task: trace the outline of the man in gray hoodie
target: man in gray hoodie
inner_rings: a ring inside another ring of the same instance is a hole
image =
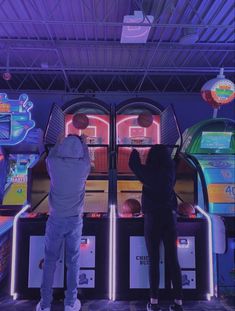
[[[50,177],[49,208],[49,216],[46,227],[45,244],[45,257],[41,290],[41,299],[36,308],[36,311],[50,311],[51,309],[53,279],[56,266],[56,262],[59,258],[63,243],[65,243],[67,275],[67,289],[65,292],[65,311],[79,311],[81,308],[81,303],[77,298],[77,291],[79,275],[79,262],[80,246],[83,222],[82,216],[84,204],[85,190],[85,183],[90,171],[90,160],[87,146],[83,138],[75,135],[71,135],[60,140],[50,151],[46,161],[47,165],[47,169]]]

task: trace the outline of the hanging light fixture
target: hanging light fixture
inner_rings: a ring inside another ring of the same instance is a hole
[[[208,81],[204,84],[201,90],[201,92],[202,98],[214,108],[213,117],[214,118],[218,117],[217,116],[218,109],[223,105],[227,104],[234,100],[235,96],[235,88],[234,83],[230,80],[226,79],[224,75],[224,68],[221,68],[220,71],[219,75],[215,78]]]
[[[9,60],[10,58],[9,51],[8,49],[7,56],[6,67],[6,71],[2,74],[2,78],[6,81],[7,81],[11,80],[12,76],[9,70]]]

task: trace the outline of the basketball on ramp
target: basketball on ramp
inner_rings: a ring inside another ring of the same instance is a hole
[[[178,210],[177,210],[179,215],[183,217],[186,217],[193,218],[193,217],[195,214],[195,209],[193,205],[191,203],[187,202],[182,202],[178,204]]]
[[[125,202],[123,204],[121,209],[123,214],[129,213],[134,214],[136,214],[140,213],[141,209],[141,206],[138,200],[132,198],[125,200]]]

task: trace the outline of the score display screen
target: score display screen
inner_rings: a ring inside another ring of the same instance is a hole
[[[203,149],[229,149],[230,147],[232,135],[232,132],[202,132],[201,140],[201,144],[200,148]]]
[[[233,183],[229,183],[231,184],[210,184],[206,187],[208,187],[208,191],[209,201],[211,203],[233,203],[235,199],[235,184]]]

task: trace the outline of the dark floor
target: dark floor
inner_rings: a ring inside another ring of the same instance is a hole
[[[121,301],[111,302],[107,300],[91,300],[87,301],[82,301],[82,311],[114,311],[118,310],[125,311],[142,311],[146,310],[146,302],[142,301]],[[184,303],[184,310],[187,311],[234,311],[233,302],[231,301],[225,301],[213,300],[209,302],[207,301],[192,301]],[[8,296],[2,296],[0,299],[0,311],[34,311],[37,301],[25,301],[27,300],[14,301]],[[53,304],[52,311],[63,311],[63,302],[57,301]],[[164,310],[168,310],[169,303],[164,302],[161,304]]]
[[[82,300],[82,307],[81,311],[144,311],[146,310],[146,301],[117,301],[113,302],[108,300]],[[0,284],[0,311],[34,311],[38,301],[34,300],[13,300],[9,294],[10,290],[10,279],[6,277],[5,281]],[[220,300],[218,299],[214,299],[210,301],[184,301],[184,310],[187,311],[235,311],[235,292],[233,297],[227,297]],[[63,311],[63,300],[56,300],[52,306],[52,311]],[[161,305],[164,311],[168,310],[170,302],[162,301]]]

